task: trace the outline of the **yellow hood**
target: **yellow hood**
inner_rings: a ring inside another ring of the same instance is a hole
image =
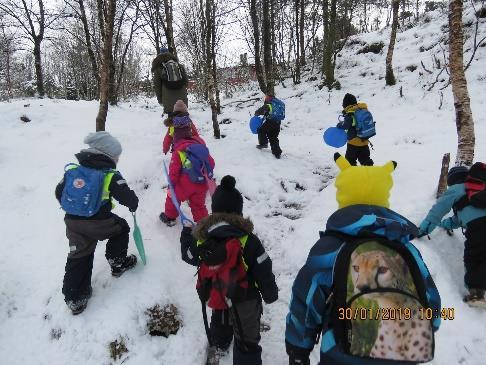
[[[336,197],[339,207],[342,208],[352,205],[359,204],[373,205],[385,207],[389,207],[389,198],[391,189],[393,185],[392,173],[395,169],[397,163],[391,160],[382,166],[353,166],[342,156],[338,152],[333,156],[340,171],[336,179],[335,184],[337,191]]]
[[[351,105],[350,105],[344,109],[344,111],[346,114],[349,113],[353,113],[358,109],[368,109],[367,104],[363,102],[359,102],[359,103]]]

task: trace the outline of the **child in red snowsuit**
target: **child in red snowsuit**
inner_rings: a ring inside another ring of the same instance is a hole
[[[175,103],[173,111],[168,118],[164,120],[164,125],[168,128],[165,136],[163,140],[163,153],[166,154],[170,151],[173,144],[173,137],[175,129],[173,125],[173,118],[175,117],[188,116],[188,109],[186,105],[182,100],[179,100]],[[194,123],[191,121],[190,125],[192,131],[192,135],[196,137],[200,137],[198,131]]]
[[[182,157],[188,146],[195,144],[205,144],[204,140],[197,136],[192,136],[191,119],[187,116],[173,118],[174,128],[174,143],[173,152],[169,168],[169,177],[174,189],[178,202],[188,201],[190,206],[194,221],[197,222],[208,215],[208,212],[205,203],[206,195],[208,191],[208,183],[196,183],[192,182],[188,174],[184,172]],[[172,201],[169,190],[165,204],[165,211],[159,215],[160,220],[169,226],[173,226],[178,216],[178,212]],[[213,169],[215,165],[213,158],[209,155],[209,163]]]

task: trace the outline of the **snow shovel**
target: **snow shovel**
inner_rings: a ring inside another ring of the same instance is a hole
[[[180,204],[178,200],[177,199],[173,186],[170,180],[167,168],[165,161],[163,161],[164,169],[169,189],[169,195],[180,217],[182,225],[185,226],[194,226],[195,224],[194,222],[185,216],[185,215],[180,208]]]
[[[136,247],[139,253],[141,259],[144,265],[146,265],[146,257],[145,252],[142,235],[140,229],[137,224],[135,212],[132,212],[134,223],[133,237],[135,242]]]

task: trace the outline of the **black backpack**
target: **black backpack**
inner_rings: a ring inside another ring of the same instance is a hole
[[[453,205],[453,209],[455,213],[463,209],[467,206],[470,205],[474,207],[482,209],[486,209],[486,163],[477,162],[471,167],[469,172],[464,183],[466,190],[466,194],[461,198]]]
[[[336,343],[343,352],[352,356],[370,359],[418,363],[429,362],[434,358],[435,344],[432,318],[427,311],[430,306],[426,291],[426,284],[421,274],[419,266],[413,255],[402,243],[388,240],[383,237],[358,238],[339,234],[346,242],[337,256],[333,271],[333,285],[328,307],[330,321],[329,326],[333,329]]]
[[[173,60],[169,60],[169,61],[162,63],[162,78],[164,83],[168,89],[179,89],[184,86],[187,81],[187,77],[183,68],[177,61]]]

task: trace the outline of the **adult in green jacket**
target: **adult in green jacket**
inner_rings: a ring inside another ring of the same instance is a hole
[[[174,105],[178,100],[182,100],[188,106],[187,93],[188,78],[184,66],[178,62],[177,57],[171,53],[165,48],[160,48],[160,54],[156,56],[152,63],[153,86],[158,102],[164,108],[164,114],[169,114],[173,111]],[[182,78],[177,81],[169,81],[167,65],[169,61],[174,61],[178,67],[179,70],[175,69],[175,78]]]

